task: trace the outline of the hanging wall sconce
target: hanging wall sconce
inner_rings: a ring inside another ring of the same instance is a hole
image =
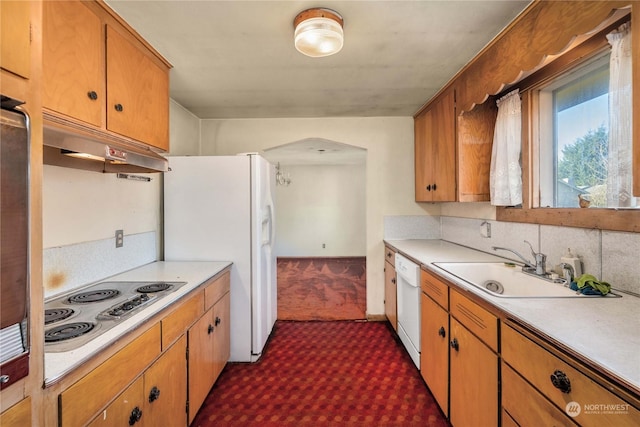
[[[299,13],[294,20],[294,41],[296,49],[300,52],[311,57],[322,57],[332,55],[340,51],[343,46],[344,37],[343,28],[344,20],[338,13],[332,10],[324,8],[312,8]]]
[[[288,186],[291,182],[290,174],[288,173],[283,173],[280,166],[280,165],[279,161],[276,166],[276,183],[277,185]]]

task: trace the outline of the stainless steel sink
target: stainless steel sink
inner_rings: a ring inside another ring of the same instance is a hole
[[[542,279],[522,272],[522,267],[509,263],[500,263],[481,262],[477,263],[457,262],[446,262],[444,263],[434,263],[435,266],[496,297],[509,298],[559,298],[574,297],[583,298],[588,296],[570,289],[565,280],[559,278],[558,283]],[[620,296],[610,293],[611,296]]]

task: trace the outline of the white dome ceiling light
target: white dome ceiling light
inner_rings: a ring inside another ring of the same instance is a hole
[[[299,13],[294,20],[294,40],[296,49],[300,52],[311,57],[322,57],[332,55],[338,52],[342,49],[344,40],[343,26],[344,22],[342,17],[336,12],[332,10],[324,8],[312,8]]]

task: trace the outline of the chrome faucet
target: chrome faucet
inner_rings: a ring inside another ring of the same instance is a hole
[[[522,256],[521,254],[514,250],[508,248],[502,247],[492,246],[492,249],[496,251],[499,250],[503,250],[508,251],[518,256],[525,264],[528,268],[528,270],[533,270],[537,276],[546,276],[546,255],[542,253],[536,253],[533,248],[530,242],[524,240],[530,247],[535,260],[535,264],[534,264]],[[525,268],[522,269],[525,271]]]

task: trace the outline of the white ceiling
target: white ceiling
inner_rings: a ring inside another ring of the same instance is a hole
[[[338,117],[411,116],[528,5],[529,1],[504,0],[446,1],[425,0],[397,1],[265,1],[107,0],[108,4],[172,63],[170,96],[200,118]],[[308,58],[297,52],[293,45],[293,19],[302,10],[319,6],[334,9],[344,17],[345,45],[340,53],[326,58]]]

